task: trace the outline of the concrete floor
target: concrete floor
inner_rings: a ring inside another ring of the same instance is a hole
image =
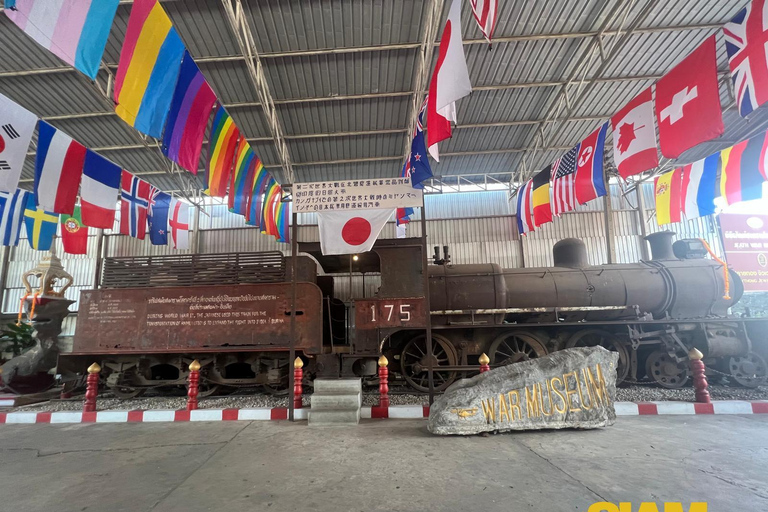
[[[305,423],[271,422],[236,422],[161,424],[0,425],[0,511],[139,511],[188,512],[225,510],[246,511],[468,511],[586,511],[594,501],[635,502],[634,512],[642,501],[682,501],[708,501],[708,512],[765,510],[768,505],[768,415],[758,416],[719,416],[619,418],[615,426],[601,430],[521,433],[479,437],[435,437],[427,433],[425,420],[367,420],[355,428],[309,429]]]

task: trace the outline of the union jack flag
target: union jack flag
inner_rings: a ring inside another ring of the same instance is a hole
[[[760,106],[768,101],[768,51],[765,46],[768,35],[768,21],[765,9],[765,0],[754,0],[745,7],[729,22],[724,25],[723,29],[731,74],[740,115],[744,117]]]
[[[567,211],[573,210],[576,205],[575,193],[577,162],[577,155],[579,154],[580,144],[578,144],[566,153],[559,159],[554,162],[552,166],[552,184],[551,188],[552,198],[552,211],[553,215],[558,216]]]

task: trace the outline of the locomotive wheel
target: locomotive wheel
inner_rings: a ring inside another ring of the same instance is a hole
[[[489,350],[490,365],[503,366],[547,355],[547,350],[543,343],[533,333],[522,331],[502,334],[491,343]]]
[[[433,369],[434,391],[443,391],[456,379],[457,371],[439,371],[440,365],[457,365],[457,356],[454,348],[450,341],[441,335],[432,334],[432,354],[428,356],[425,335],[416,336],[407,343],[401,353],[400,364],[403,375],[408,384],[418,391],[429,392],[428,373],[428,365],[431,358]]]
[[[688,380],[690,375],[689,365],[687,361],[676,362],[665,350],[658,350],[653,352],[647,357],[646,368],[647,375],[656,383],[664,388],[673,389],[678,389],[684,386]]]
[[[128,386],[115,386],[108,389],[118,398],[124,400],[130,399],[142,396],[146,390],[142,388],[136,388]]]
[[[199,391],[198,392],[198,397],[207,397],[212,395],[218,392],[220,388],[220,385],[207,382],[200,382],[198,386]]]
[[[623,382],[629,373],[630,365],[629,366],[630,357],[626,346],[618,337],[607,331],[599,329],[584,329],[573,334],[566,342],[566,348],[581,347],[590,347],[599,346],[618,353],[619,359],[617,369],[617,377],[616,386]]]
[[[768,376],[768,368],[764,359],[754,352],[750,352],[743,356],[731,357],[729,361],[729,371],[734,380],[740,385],[749,388],[756,388],[765,384]]]

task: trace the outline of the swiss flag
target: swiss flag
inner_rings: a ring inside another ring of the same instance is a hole
[[[648,88],[628,103],[611,118],[614,145],[613,150],[614,159],[620,175],[625,178],[658,166],[658,160],[651,88]]]
[[[720,136],[724,132],[718,86],[715,36],[713,35],[685,59],[660,79],[656,85],[656,110],[661,151],[664,156],[670,158],[677,158],[685,151],[700,143]]]
[[[328,211],[318,212],[318,225],[320,233],[321,251],[323,255],[356,254],[369,251],[375,242],[381,230],[393,213],[393,209],[371,209],[367,210],[339,211]]]

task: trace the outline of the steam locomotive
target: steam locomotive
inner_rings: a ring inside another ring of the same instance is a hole
[[[358,376],[375,383],[377,358],[384,353],[390,361],[390,376],[417,391],[428,391],[428,366],[433,367],[433,388],[440,392],[457,379],[477,371],[479,355],[487,353],[493,367],[536,358],[568,347],[600,345],[619,353],[618,382],[646,379],[666,388],[680,388],[689,380],[688,351],[695,347],[703,353],[708,366],[737,384],[754,387],[765,383],[768,372],[761,350],[768,346],[768,321],[761,319],[732,317],[727,313],[744,292],[739,276],[707,257],[707,249],[700,240],[680,240],[672,244],[672,232],[649,235],[653,259],[633,264],[588,265],[584,243],[577,239],[565,239],[555,244],[553,268],[501,269],[497,264],[450,264],[447,247],[428,267],[429,309],[425,298],[421,240],[417,239],[379,240],[372,250],[351,261],[351,256],[323,256],[317,243],[299,243],[294,349],[305,361],[305,375],[327,377]],[[225,388],[261,386],[276,393],[287,389],[291,335],[291,283],[286,261],[279,253],[237,253],[105,259],[101,289],[83,292],[72,353],[60,355],[59,371],[73,383],[95,359],[102,366],[107,385],[120,397],[136,396],[147,389],[184,385],[192,359],[202,364],[203,395]],[[344,285],[347,271],[381,274],[381,285],[373,297],[359,298],[346,305],[336,298],[335,287]],[[431,353],[424,333],[428,321],[432,328]]]

